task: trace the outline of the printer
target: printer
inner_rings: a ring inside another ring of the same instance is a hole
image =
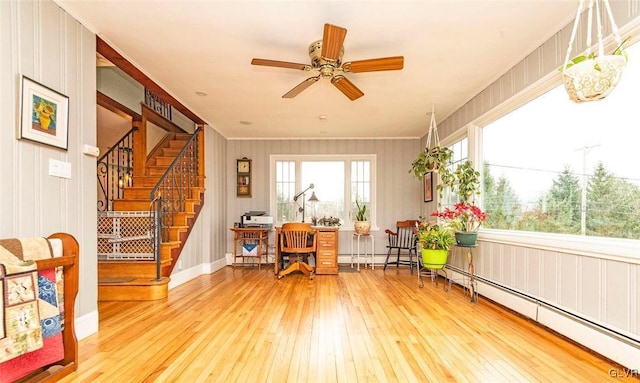
[[[271,229],[273,226],[273,217],[264,211],[250,211],[241,216],[241,228],[262,228]]]

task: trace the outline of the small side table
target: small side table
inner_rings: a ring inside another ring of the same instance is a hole
[[[230,230],[234,232],[234,242],[233,265],[233,269],[235,270],[237,258],[242,258],[242,264],[245,264],[245,258],[256,258],[256,261],[259,271],[261,266],[263,255],[268,262],[268,234],[271,229],[261,228],[231,228]],[[253,254],[244,254],[243,245],[248,243],[257,245]]]
[[[472,303],[476,303],[478,299],[477,282],[475,278],[475,270],[474,255],[474,251],[477,245],[453,245],[460,249],[460,251],[464,253],[466,250],[466,260],[468,275],[463,275],[463,286],[465,290],[465,296],[467,291],[469,292],[470,296],[470,300]]]
[[[374,237],[369,233],[356,233],[354,232],[351,239],[351,267],[353,267],[355,257],[357,264],[357,270],[360,271],[360,258],[361,254],[360,247],[360,240],[363,239],[363,241],[369,240],[370,247],[370,251],[366,251],[364,247],[365,244],[363,242],[363,251],[364,263],[365,269],[367,266],[367,260],[370,256],[371,269],[374,270]],[[354,254],[354,241],[356,245],[356,251]]]

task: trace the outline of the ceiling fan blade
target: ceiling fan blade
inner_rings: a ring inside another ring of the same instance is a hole
[[[340,75],[335,76],[331,79],[331,83],[335,86],[352,101],[361,97],[365,94],[345,77]]]
[[[320,76],[314,76],[316,77],[312,77],[308,78],[299,84],[284,95],[283,94],[282,98],[293,98],[313,84],[319,80]]]
[[[308,65],[304,64],[273,60],[254,58],[251,62],[252,65],[257,65],[275,67],[302,70],[309,70],[312,68]]]
[[[404,60],[404,56],[397,56],[393,57],[390,57],[362,60],[344,63],[342,67],[344,71],[354,73],[378,71],[397,70],[403,69]]]
[[[321,56],[326,60],[336,62],[340,57],[347,31],[346,29],[341,27],[330,24],[325,24],[323,38]]]

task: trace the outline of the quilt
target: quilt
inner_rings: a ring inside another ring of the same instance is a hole
[[[62,333],[64,315],[62,275],[62,268],[36,271],[35,260],[47,258],[57,254],[61,255],[61,249],[55,249],[55,245],[45,238],[16,239],[0,240],[0,268],[4,274],[2,280],[2,316],[0,332],[0,383],[11,382],[34,370],[60,360],[64,357]],[[18,340],[12,335],[18,330],[24,331]]]
[[[0,329],[0,363],[14,358],[25,353],[39,349],[43,346],[37,295],[37,274],[35,262],[8,263],[0,263],[0,276],[1,280],[0,289],[2,297],[0,316],[4,325]]]

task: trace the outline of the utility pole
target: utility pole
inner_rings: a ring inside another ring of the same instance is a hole
[[[586,236],[586,224],[587,202],[587,155],[589,150],[596,147],[600,146],[600,144],[596,145],[588,146],[585,144],[582,148],[578,149],[583,151],[582,172],[581,202],[581,235]]]

